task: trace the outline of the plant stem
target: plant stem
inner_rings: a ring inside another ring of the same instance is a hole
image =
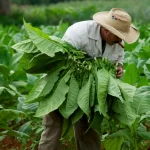
[[[134,126],[133,124],[131,128],[132,132],[132,136],[134,140],[134,145],[133,146],[134,150],[138,150],[138,145],[136,131]]]

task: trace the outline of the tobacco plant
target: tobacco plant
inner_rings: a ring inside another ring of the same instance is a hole
[[[35,117],[41,117],[55,110],[58,110],[64,118],[64,127],[63,136],[66,136],[69,131],[71,126],[76,122],[85,114],[87,118],[91,128],[104,135],[102,137],[104,145],[107,150],[111,149],[118,150],[131,149],[137,150],[140,148],[146,148],[145,144],[142,144],[144,136],[147,141],[149,138],[149,134],[143,126],[143,115],[149,111],[149,86],[136,86],[126,83],[115,77],[116,71],[116,66],[107,60],[107,58],[89,58],[86,53],[73,47],[68,43],[57,37],[47,35],[37,28],[35,28],[25,22],[23,23],[28,35],[28,39],[14,45],[13,47],[18,53],[22,53],[22,56],[20,60],[20,66],[26,73],[40,75],[40,77],[35,84],[31,91],[26,98],[26,103],[38,103],[38,107],[35,114]],[[102,128],[104,123],[110,126],[106,129]]]

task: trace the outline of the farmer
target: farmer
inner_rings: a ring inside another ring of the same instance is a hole
[[[124,42],[127,42],[129,44],[133,43],[137,40],[139,36],[139,32],[133,24],[131,24],[131,18],[129,14],[123,10],[118,8],[114,8],[107,12],[108,11],[95,13],[92,20],[79,22],[69,27],[64,35],[63,39],[73,45],[73,46],[86,52],[88,56],[93,57],[107,57],[111,61],[118,64],[116,75],[117,79],[121,77],[123,73],[123,69],[122,67],[123,63],[124,47]],[[62,131],[63,119],[59,112],[55,111],[45,116],[43,121],[44,129],[43,133],[42,133],[40,142],[39,146],[39,150],[60,150],[60,140]],[[99,134],[92,129],[90,129],[85,133],[89,126],[85,116],[74,125],[74,129],[76,142],[76,146],[78,150],[100,150],[100,138]]]

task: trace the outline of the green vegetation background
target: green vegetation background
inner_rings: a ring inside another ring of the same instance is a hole
[[[143,72],[143,66],[139,67],[144,64],[142,59],[141,61],[138,56],[146,57],[146,62],[149,57],[149,41],[150,25],[148,25],[150,22],[150,0],[92,0],[84,0],[80,1],[72,1],[61,3],[45,5],[20,5],[12,4],[12,14],[9,16],[0,16],[0,44],[1,42],[0,51],[0,63],[6,65],[11,70],[9,76],[0,78],[6,80],[10,85],[13,81],[13,85],[17,84],[16,85],[17,90],[22,94],[26,95],[32,87],[34,83],[37,78],[31,75],[26,78],[23,73],[20,75],[16,67],[19,59],[19,54],[14,55],[14,52],[11,48],[12,45],[24,39],[26,35],[23,30],[23,18],[34,26],[39,26],[46,33],[50,35],[55,35],[61,37],[69,25],[75,22],[83,20],[87,20],[92,19],[93,14],[99,11],[109,11],[113,7],[118,7],[122,8],[131,14],[134,23],[137,24],[141,32],[140,38],[139,42],[132,45],[126,45],[126,50],[130,50],[125,53],[125,66],[133,62],[138,65],[138,66]],[[37,118],[33,117],[33,114],[31,110],[35,110],[36,106],[35,105],[29,106],[24,106],[23,99],[17,97],[13,97],[12,99],[7,101],[3,101],[2,105],[3,105],[5,109],[10,108],[16,110],[16,107],[21,108],[25,108],[22,111],[26,113],[26,118],[17,118],[11,122],[9,124],[13,131],[4,133],[7,134],[13,135],[19,139],[22,146],[26,146],[29,137],[22,136],[22,133],[25,133],[29,135],[32,141],[30,148],[35,149],[34,147],[37,147],[41,133],[42,129],[41,124],[42,119],[37,120]],[[63,149],[74,150],[75,145],[73,140],[71,144],[62,139]],[[140,51],[139,49],[141,49],[141,55],[135,53]],[[148,71],[148,78],[150,81],[150,75]],[[2,133],[1,137],[6,138]],[[137,50],[134,52],[132,54],[132,50]],[[15,72],[13,76],[12,70]],[[14,132],[15,129],[18,132]],[[35,138],[31,138],[34,136]],[[0,146],[2,145],[0,142]]]
[[[113,7],[118,7],[122,8],[131,14],[132,17],[134,21],[139,23],[146,24],[150,22],[150,1],[148,0],[141,0],[143,1],[135,0],[85,0],[83,1],[73,1],[57,3],[57,4],[50,3],[47,5],[20,5],[12,4],[12,9],[11,7],[12,12],[11,16],[1,16],[0,20],[0,24],[9,25],[13,24],[18,25],[22,25],[22,21],[24,17],[27,22],[31,22],[34,25],[58,25],[61,21],[66,22],[69,24],[71,24],[78,21],[92,19],[92,15],[97,12],[100,11],[108,11]]]

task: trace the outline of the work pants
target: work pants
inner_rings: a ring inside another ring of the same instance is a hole
[[[41,136],[40,142],[39,145],[39,150],[61,150],[61,146],[60,141],[62,131],[63,123],[63,118],[58,111],[55,111],[48,114],[44,117],[43,122],[44,130]],[[87,132],[87,130],[89,127],[89,125],[85,116],[83,116],[76,124],[75,122],[74,128],[76,144],[77,150],[100,150],[100,138],[99,134],[92,129],[90,128]]]

